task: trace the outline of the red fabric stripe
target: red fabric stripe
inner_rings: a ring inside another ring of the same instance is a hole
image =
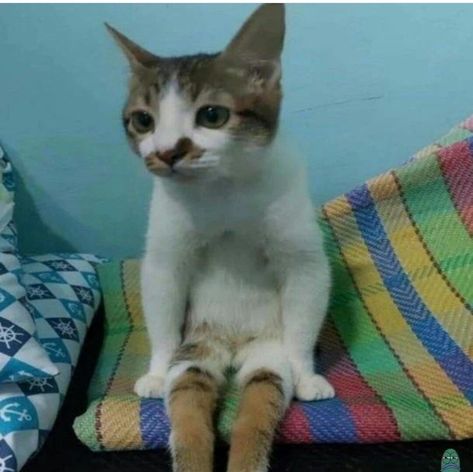
[[[334,385],[337,392],[337,396],[345,403],[349,410],[357,429],[358,438],[360,442],[396,441],[401,439],[395,420],[391,411],[365,382],[359,375],[351,362],[347,359],[341,359],[328,377],[329,381]]]
[[[277,439],[278,442],[287,443],[313,443],[315,438],[312,437],[309,422],[300,404],[294,401],[288,410],[280,427]]]
[[[322,334],[331,340],[326,344],[330,346],[330,352],[322,353],[321,360],[328,367],[326,371],[327,378],[335,388],[338,398],[344,402],[351,414],[357,429],[359,442],[400,441],[400,434],[393,413],[383,400],[365,381],[348,355],[338,335],[334,329],[328,329]]]
[[[388,442],[401,440],[396,421],[391,411],[380,396],[367,384],[348,355],[341,341],[332,324],[328,324],[321,336],[325,342],[325,348],[319,355],[318,366],[335,388],[338,399],[343,402],[349,412],[356,427],[358,441],[367,443],[384,441]],[[288,410],[279,430],[277,442],[292,443],[310,443],[317,442],[318,438],[313,437],[309,422],[300,403],[294,402]]]
[[[469,234],[473,236],[473,155],[468,141],[461,141],[439,151],[438,153],[443,174],[460,217],[468,230]]]

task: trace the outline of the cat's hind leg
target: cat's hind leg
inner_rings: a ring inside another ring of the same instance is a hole
[[[293,382],[291,368],[283,349],[282,343],[275,341],[260,341],[256,340],[244,346],[236,356],[236,365],[240,368],[236,378],[242,390],[238,414],[232,430],[228,472],[266,472],[268,468],[269,456],[276,429],[293,395]]]
[[[213,421],[219,393],[219,389],[224,380],[224,370],[230,361],[230,355],[225,347],[209,341],[199,340],[194,342],[189,341],[184,343],[176,352],[171,362],[166,380],[165,395],[166,404],[171,423],[171,431],[170,444],[174,472],[211,472],[213,468],[214,438],[214,426]]]

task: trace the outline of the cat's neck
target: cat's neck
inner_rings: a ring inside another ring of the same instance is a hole
[[[277,145],[267,150],[267,154],[258,156],[265,159],[258,172],[244,178],[221,178],[209,181],[201,180],[189,184],[168,179],[156,179],[151,210],[151,220],[158,221],[169,218],[175,221],[184,221],[183,228],[192,228],[202,235],[212,237],[227,231],[257,233],[270,209],[290,200],[303,201],[309,197],[307,182],[304,167],[298,158],[292,151],[278,142]],[[257,158],[253,155],[248,157]]]

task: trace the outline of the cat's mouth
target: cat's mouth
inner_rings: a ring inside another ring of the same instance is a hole
[[[157,157],[153,152],[144,159],[147,170],[153,174],[162,177],[171,176],[173,172],[173,167],[167,164]]]
[[[150,154],[144,159],[147,170],[151,173],[159,177],[178,178],[191,178],[206,174],[217,167],[220,160],[220,157],[214,154],[207,152],[201,154],[198,158],[189,159],[185,158],[171,164],[164,162],[154,153]]]

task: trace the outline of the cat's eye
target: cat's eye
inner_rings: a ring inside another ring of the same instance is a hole
[[[145,111],[136,111],[131,114],[131,122],[134,129],[139,133],[143,134],[153,130],[154,126],[154,119],[150,114]]]
[[[216,106],[209,105],[202,107],[197,111],[196,118],[196,125],[208,128],[215,129],[222,127],[229,120],[230,114],[229,109],[221,106]]]

